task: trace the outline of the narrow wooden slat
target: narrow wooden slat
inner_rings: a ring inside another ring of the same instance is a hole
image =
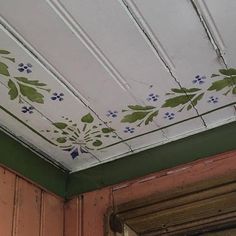
[[[160,197],[160,194],[167,193],[170,191],[177,191],[181,192],[189,185],[194,185],[197,183],[208,180],[233,173],[235,173],[236,167],[236,152],[232,151],[207,158],[206,159],[194,162],[188,165],[179,166],[168,171],[164,171],[153,174],[146,176],[147,182],[142,178],[126,183],[127,187],[121,188],[117,188],[118,190],[114,192],[115,203],[118,205],[119,212],[125,210],[133,208],[143,204],[143,198],[146,201],[151,198],[156,196]]]
[[[221,228],[227,226],[231,226],[236,224],[236,214],[234,211],[233,213],[229,213],[214,217],[203,219],[199,221],[191,222],[186,224],[174,226],[168,228],[168,234],[166,229],[149,233],[146,233],[143,235],[148,236],[154,236],[158,234],[167,236],[174,235],[182,234],[188,232],[194,232],[203,230],[208,229],[212,229],[216,230],[217,228]]]
[[[64,209],[63,205],[64,205],[63,199],[56,197],[51,194],[45,192],[44,191],[42,195],[41,218],[41,232],[40,236],[53,236],[51,235],[59,236],[63,236],[64,216]]]
[[[106,189],[99,190],[95,192],[91,192],[86,194],[84,198],[84,202],[83,207],[84,210],[83,215],[83,231],[84,235],[81,236],[87,235],[86,236],[104,235],[105,223],[105,218],[107,211],[107,210],[112,204],[112,200],[110,192],[110,189],[106,188]]]
[[[33,185],[22,179],[17,177],[15,205],[14,225],[13,230],[13,236],[39,236],[40,228],[40,222],[41,194],[41,190]]]
[[[232,192],[224,195],[204,200],[174,208],[166,210],[153,213],[148,215],[144,217],[139,217],[128,220],[127,224],[137,231],[137,232],[142,233],[148,230],[161,230],[161,229],[190,222],[199,221],[197,220],[213,217],[222,214],[230,213],[231,212],[236,211],[236,192]]]
[[[0,168],[0,235],[8,236],[12,236],[12,229],[14,201],[15,183],[15,179],[16,179],[15,175],[1,167]]]
[[[189,203],[198,201],[221,195],[235,191],[236,191],[236,182],[226,184],[222,186],[218,186],[214,188],[210,188],[213,181],[210,181],[205,183],[201,183],[191,186],[187,189],[184,189],[180,191],[172,192],[170,191],[164,194],[160,194],[160,196],[156,196],[156,202],[150,204],[151,199],[145,199],[146,204],[142,207],[138,207],[132,210],[128,210],[119,214],[119,216],[127,220],[128,219],[147,214],[150,214],[159,211],[175,207],[184,205]],[[201,191],[200,187],[204,188]],[[218,179],[220,185],[220,179]],[[234,176],[236,179],[236,174]],[[189,192],[185,191],[188,190]],[[230,176],[229,179],[230,182]]]
[[[80,224],[81,220],[81,198],[77,197],[76,197],[71,200],[65,203],[65,236],[81,236],[80,232],[81,226]]]

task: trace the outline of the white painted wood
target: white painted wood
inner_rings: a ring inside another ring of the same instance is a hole
[[[0,92],[0,124],[25,141],[73,172],[123,157],[222,125],[235,120],[236,89],[232,77],[226,75],[229,71],[218,71],[226,68],[225,62],[228,67],[236,67],[235,62],[236,54],[234,24],[236,17],[234,13],[235,5],[234,0],[221,1],[217,0],[195,0],[196,10],[191,1],[181,0],[99,0],[95,1],[89,0],[59,0],[34,1],[28,0],[15,1],[11,0],[6,1],[0,0],[1,7],[0,12]],[[224,85],[224,78],[231,82]]]

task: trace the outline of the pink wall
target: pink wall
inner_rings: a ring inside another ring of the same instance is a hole
[[[44,191],[38,187],[30,183],[13,173],[0,166],[0,235],[5,236],[63,236],[64,224],[63,199],[62,199]]]
[[[117,205],[162,192],[178,189],[203,180],[207,181],[208,179],[225,175],[236,171],[236,151],[232,151],[185,165],[153,174],[131,181],[125,182],[115,186],[112,186],[78,196],[69,201],[64,205],[64,200],[52,194],[48,193],[11,172],[1,167],[0,168],[0,235],[7,236],[102,236],[109,231],[107,225],[104,221],[108,209],[115,209]],[[109,236],[114,236],[113,232],[109,232]]]
[[[104,218],[106,215],[108,208],[114,208],[118,205],[149,196],[158,193],[181,188],[194,183],[207,180],[215,177],[219,177],[236,171],[236,151],[226,153],[222,154],[171,169],[160,172],[138,179],[119,184],[119,185],[108,187],[97,191],[86,193],[67,202],[65,206],[65,236],[103,236],[108,231],[107,226],[104,222]],[[114,236],[114,233],[109,232],[109,236]]]

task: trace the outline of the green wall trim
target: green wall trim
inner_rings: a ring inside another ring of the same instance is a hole
[[[71,174],[68,181],[67,190],[67,198],[86,192],[124,181],[143,176],[155,172],[182,164],[197,160],[201,158],[236,149],[236,121],[228,124],[179,140],[135,154],[110,162]]]
[[[62,197],[66,197],[65,196],[66,183],[68,174],[50,163],[44,160],[38,156],[30,150],[0,130],[0,164],[16,172],[39,185],[48,190]]]
[[[46,189],[62,197],[68,198],[86,192],[94,190],[124,181],[143,176],[155,172],[200,159],[209,156],[236,149],[236,121],[226,125],[194,135],[157,147],[147,150],[110,162],[84,170],[69,174],[61,169],[44,160],[0,130],[0,164],[15,171],[25,177]]]

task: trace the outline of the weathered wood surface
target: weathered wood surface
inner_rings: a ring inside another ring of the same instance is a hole
[[[115,236],[107,227],[107,222],[106,213],[112,210],[120,212],[120,216],[127,220],[132,220],[132,217],[138,217],[143,214],[147,214],[151,211],[152,213],[158,210],[163,211],[163,221],[167,225],[168,216],[166,210],[168,207],[176,208],[175,216],[177,220],[181,220],[181,217],[184,203],[192,211],[193,203],[196,199],[205,201],[197,206],[202,211],[209,210],[213,216],[215,211],[221,210],[225,217],[236,218],[232,213],[227,212],[231,210],[230,202],[235,201],[234,190],[236,186],[234,182],[236,171],[236,151],[232,151],[207,158],[185,165],[153,174],[134,180],[125,182],[118,185],[109,187],[96,191],[84,194],[78,198],[71,199],[66,205],[66,214],[72,217],[75,216],[77,220],[71,221],[67,220],[67,231],[66,236],[100,236],[104,235]],[[206,219],[201,220],[202,225],[206,224],[210,225],[223,219],[220,215],[214,218],[214,222]],[[181,232],[179,225],[169,225],[169,230]],[[76,230],[71,234],[69,229],[83,229],[83,234],[78,234]],[[198,227],[191,222],[184,226],[194,228]],[[219,187],[216,189],[207,187],[209,183]],[[143,205],[144,199],[147,206],[141,210],[140,206]],[[225,195],[231,201],[225,201],[224,196]],[[138,227],[142,228],[142,224],[137,223]],[[137,209],[131,213],[130,209]],[[206,198],[210,198],[216,201],[208,200]],[[174,203],[170,200],[175,198]],[[223,183],[226,179],[227,185]],[[77,212],[73,206],[76,205]],[[151,233],[148,235],[157,235]],[[81,205],[83,208],[81,212]]]
[[[62,199],[44,191],[38,187],[32,184],[13,173],[0,166],[0,235],[9,236],[63,236],[63,230],[64,226],[63,221],[64,220],[63,213],[63,199]]]

